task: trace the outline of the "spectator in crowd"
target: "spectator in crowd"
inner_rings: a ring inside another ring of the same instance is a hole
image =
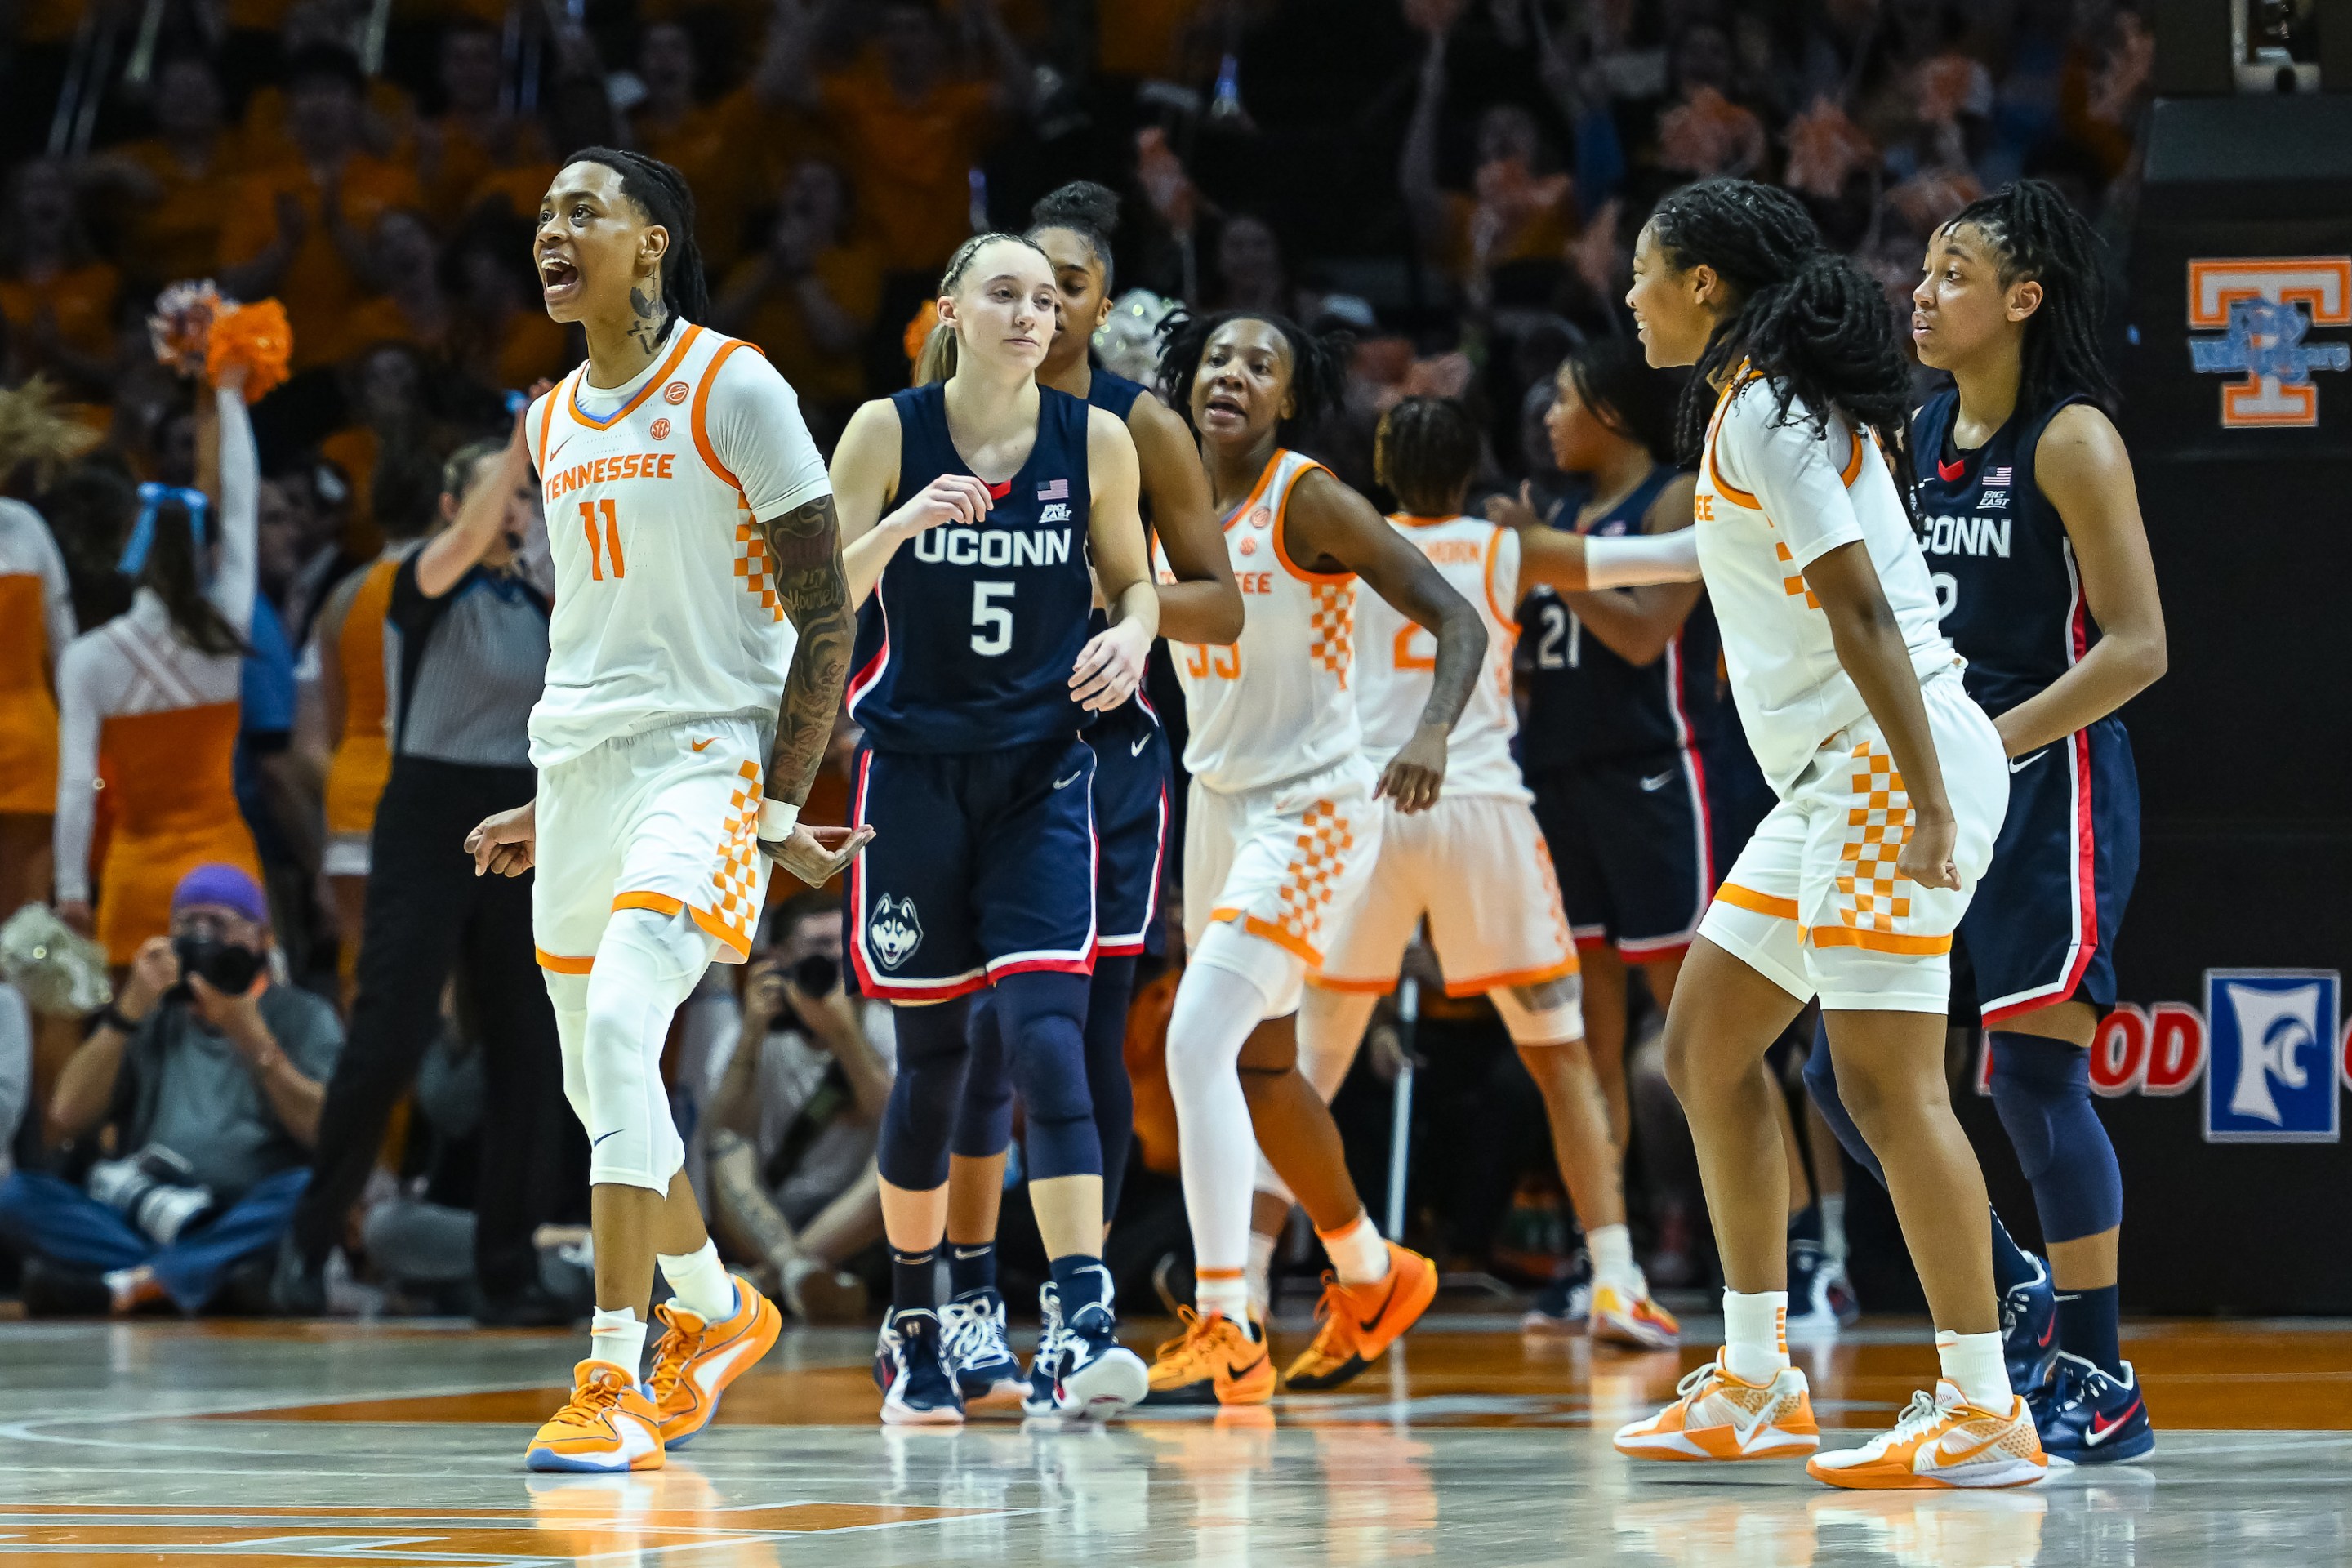
[[[837,430],[865,393],[857,346],[873,323],[879,304],[880,266],[872,247],[849,237],[843,176],[831,163],[810,158],[794,166],[765,247],[729,271],[713,303],[711,326],[753,342],[800,395],[804,413],[823,416],[817,428],[821,439]]]
[[[1517,104],[1497,104],[1485,110],[1478,120],[1471,192],[1444,190],[1439,177],[1439,128],[1445,88],[1449,26],[1431,26],[1412,113],[1406,134],[1399,177],[1415,235],[1424,256],[1464,289],[1474,306],[1487,302],[1489,279],[1495,268],[1527,259],[1559,264],[1574,229],[1570,179],[1554,167],[1532,114]],[[1431,7],[1433,21],[1443,20],[1446,7]]]
[[[114,1000],[60,1073],[47,1110],[50,1137],[92,1149],[100,1128],[111,1129],[115,1157],[92,1163],[81,1183],[22,1169],[0,1184],[0,1237],[26,1258],[25,1296],[28,1311],[79,1315],[121,1313],[163,1301],[191,1314],[212,1305],[239,1265],[274,1248],[308,1180],[307,1156],[317,1139],[325,1081],[342,1043],[332,1008],[318,996],[272,980],[269,913],[258,885],[239,868],[204,864],[182,878],[173,893],[170,934],[145,938]]]
[[[296,100],[301,59],[320,50],[340,53],[355,61],[368,9],[362,0],[242,0],[247,6],[280,5],[274,77],[247,95],[239,133],[241,157],[249,169],[303,163],[310,148],[298,123],[304,111]],[[399,162],[414,162],[415,132],[414,106],[407,93],[391,79],[354,78],[360,95],[354,124],[355,144],[375,156]]]
[[[501,44],[497,31],[485,22],[461,16],[446,26],[439,40],[437,79],[445,108],[420,130],[421,181],[427,197],[427,209],[448,220],[467,211],[481,185],[499,171],[544,163],[562,150],[551,147],[544,129],[529,116],[514,112],[501,100],[502,75]]]
[[[149,105],[155,133],[116,149],[115,166],[127,179],[134,244],[131,262],[140,284],[152,288],[209,275],[216,263],[228,195],[244,168],[225,122],[222,89],[211,64],[201,56],[184,53],[169,58],[156,68]]]
[[[119,269],[97,255],[82,223],[69,171],[62,161],[40,157],[20,163],[8,182],[5,223],[0,225],[0,319],[5,319],[8,342],[7,378],[12,384],[36,372],[47,372],[77,396],[102,399],[110,384],[114,352],[114,313],[121,289]]]
[[[525,388],[538,381],[559,379],[575,357],[568,331],[549,318],[540,300],[538,280],[530,258],[530,227],[495,206],[477,214],[450,243],[443,261],[444,282],[452,301],[456,324],[446,353],[453,370],[480,386],[502,392]]]
[[[698,100],[699,65],[692,34],[676,22],[662,22],[645,28],[636,67],[646,95],[629,116],[634,144],[685,174],[695,199],[697,237],[708,267],[719,276],[743,252],[746,215],[757,195],[761,165],[769,150],[762,146],[763,111],[752,87],[747,84],[717,103],[706,105]]]
[[[711,1219],[717,1233],[737,1256],[756,1261],[772,1290],[804,1322],[861,1321],[866,1302],[864,1284],[843,1267],[882,1237],[882,1220],[875,1158],[878,1129],[893,1078],[893,1039],[888,1007],[848,992],[841,901],[820,889],[803,892],[778,906],[768,921],[768,942],[745,969],[739,1029],[727,1052],[707,1117]]]
[[[441,531],[394,565],[384,620],[392,763],[373,823],[351,1044],[328,1088],[315,1184],[303,1201],[278,1271],[275,1298],[284,1310],[315,1312],[323,1305],[323,1268],[373,1164],[393,1105],[408,1091],[438,1027],[439,998],[453,969],[463,969],[488,1090],[475,1249],[478,1319],[492,1324],[557,1323],[572,1314],[541,1288],[532,1232],[551,1217],[564,1190],[560,1150],[569,1126],[555,1023],[531,945],[530,878],[479,878],[462,846],[476,822],[530,800],[537,783],[527,754],[527,716],[545,687],[550,601],[520,573],[520,554],[541,519],[520,416],[510,437],[462,447],[445,468]]]
[[[433,464],[443,441],[428,404],[428,364],[424,355],[409,342],[373,342],[350,362],[345,374],[346,405],[357,417],[320,443],[320,452],[349,476],[352,502],[341,543],[346,554],[356,560],[371,559],[383,549],[383,536],[376,516],[379,469],[396,472],[420,463]]]
[[[60,762],[54,837],[57,908],[67,923],[101,942],[114,964],[126,967],[147,942],[170,928],[172,890],[195,865],[222,861],[257,879],[260,862],[234,794],[234,754],[241,726],[240,683],[255,608],[257,457],[243,393],[244,371],[231,370],[219,387],[197,392],[199,488],[147,490],[120,565],[140,585],[129,612],[75,639],[59,663]],[[91,851],[100,770],[107,778],[110,828],[93,914]]]
[[[384,211],[377,220],[370,244],[367,280],[378,292],[354,311],[350,330],[353,342],[403,342],[436,359],[447,355],[455,346],[456,311],[445,290],[436,239],[423,211],[396,206]]]
[[[346,49],[318,44],[292,57],[287,69],[286,127],[294,156],[272,161],[257,157],[229,206],[221,238],[220,279],[225,291],[237,299],[280,298],[293,324],[296,370],[335,363],[362,343],[352,335],[354,310],[372,291],[372,235],[386,209],[421,206],[424,197],[411,168],[366,150],[365,79],[355,58]]]

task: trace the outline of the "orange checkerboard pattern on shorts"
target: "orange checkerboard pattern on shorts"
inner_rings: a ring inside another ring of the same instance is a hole
[[[738,946],[748,948],[761,911],[757,838],[761,799],[761,769],[757,763],[747,760],[739,766],[740,786],[730,794],[730,810],[719,847],[719,864],[712,879],[715,893],[710,915]]]
[[[1313,584],[1313,607],[1310,617],[1312,636],[1309,650],[1310,658],[1320,667],[1339,676],[1341,689],[1346,689],[1352,659],[1354,583],[1318,583]]]
[[[1554,864],[1546,841],[1538,835],[1534,841],[1543,887],[1547,895],[1547,908],[1556,941],[1562,951],[1573,954],[1577,950],[1566,913]]]
[[[1912,827],[1912,814],[1901,777],[1889,752],[1865,742],[1853,748],[1852,789],[1860,805],[1848,809],[1849,836],[1840,853],[1843,868],[1835,884],[1841,898],[1837,911],[1844,927],[1891,933],[1910,912],[1911,898],[1895,893],[1896,882],[1908,880],[1896,868],[1896,858]]]
[[[765,551],[765,540],[747,512],[736,530],[736,548],[735,574],[743,580],[746,590],[759,599],[771,615],[772,620],[782,620],[783,616],[776,592],[776,584]]]
[[[1287,868],[1287,879],[1278,894],[1278,929],[1319,953],[1321,929],[1346,863],[1345,858],[1355,843],[1349,820],[1328,800],[1318,800],[1305,812],[1295,854]]]

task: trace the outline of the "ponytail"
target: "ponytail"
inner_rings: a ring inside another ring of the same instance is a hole
[[[142,494],[144,510],[132,539],[133,548],[143,543],[143,559],[135,563],[134,581],[155,593],[167,612],[172,626],[182,642],[201,653],[216,656],[243,655],[250,648],[204,592],[198,514],[189,504],[169,494],[159,497]]]
[[[944,383],[954,375],[958,356],[958,342],[954,328],[946,321],[934,323],[925,338],[914,363],[913,384],[923,385]]]
[[[665,340],[677,320],[701,321],[709,313],[708,281],[696,232],[697,214],[692,190],[677,168],[638,153],[600,146],[572,152],[564,163],[597,163],[619,174],[623,192],[640,209],[648,223],[661,226],[670,239],[661,259],[659,275],[662,298],[671,315],[663,329]]]
[[[1744,363],[1771,384],[1780,423],[1801,400],[1808,428],[1824,435],[1832,410],[1878,437],[1907,500],[1912,468],[1906,444],[1911,367],[1897,344],[1890,306],[1881,287],[1845,258],[1825,248],[1812,217],[1795,197],[1779,188],[1719,177],[1682,188],[1664,198],[1651,219],[1658,245],[1679,268],[1708,265],[1732,289],[1733,309],[1716,324],[1680,400],[1677,436],[1684,460],[1696,461],[1703,443],[1715,390]]]

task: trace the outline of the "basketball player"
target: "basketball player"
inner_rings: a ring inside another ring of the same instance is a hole
[[[1416,815],[1391,811],[1381,826],[1377,861],[1365,894],[1339,921],[1322,966],[1309,973],[1297,1026],[1303,1068],[1327,1101],[1344,1079],[1380,996],[1393,989],[1405,949],[1424,916],[1449,995],[1487,995],[1542,1095],[1559,1167],[1591,1248],[1596,1274],[1590,1314],[1593,1337],[1647,1351],[1676,1345],[1678,1324],[1651,1300],[1626,1228],[1618,1150],[1583,1035],[1577,953],[1549,854],[1511,746],[1517,727],[1510,672],[1519,594],[1518,538],[1510,529],[1461,512],[1483,452],[1479,430],[1453,399],[1406,398],[1381,418],[1375,441],[1375,475],[1406,510],[1388,521],[1479,614],[1487,634],[1486,668],[1449,741],[1447,770],[1436,805]],[[1357,705],[1368,763],[1379,768],[1405,742],[1428,702],[1435,662],[1428,633],[1383,600],[1358,595]]]
[[[1184,905],[1190,956],[1170,1018],[1167,1056],[1196,1262],[1198,1311],[1183,1313],[1187,1331],[1162,1345],[1151,1376],[1155,1401],[1261,1405],[1276,1384],[1263,1325],[1250,1317],[1245,1273],[1256,1143],[1315,1221],[1331,1263],[1316,1341],[1287,1370],[1286,1386],[1303,1392],[1338,1387],[1362,1372],[1427,1309],[1438,1284],[1431,1261],[1381,1237],[1356,1194],[1328,1109],[1297,1068],[1295,1021],[1306,976],[1370,880],[1386,812],[1418,813],[1435,804],[1445,774],[1447,739],[1486,673],[1486,627],[1435,566],[1328,470],[1284,445],[1334,405],[1342,374],[1335,347],[1276,316],[1241,310],[1185,322],[1168,336],[1161,384],[1197,432],[1246,613],[1241,637],[1230,646],[1186,646],[1175,659],[1191,721]],[[1364,758],[1355,701],[1353,621],[1357,578],[1435,638],[1428,700],[1379,774]]]
[[[1089,337],[1108,317],[1118,196],[1101,185],[1081,181],[1061,187],[1036,203],[1028,237],[1046,253],[1060,293],[1060,324],[1037,376],[1042,384],[1082,398],[1124,422],[1136,447],[1148,525],[1161,542],[1175,580],[1159,587],[1160,633],[1191,642],[1228,643],[1241,633],[1242,604],[1209,504],[1207,481],[1189,428],[1142,385],[1091,363]],[[1097,941],[1086,1022],[1087,1072],[1103,1163],[1105,1224],[1114,1219],[1132,1133],[1134,1102],[1122,1052],[1137,961],[1156,924],[1169,817],[1168,741],[1140,687],[1132,700],[1102,714],[1084,733],[1096,756],[1094,803],[1097,837]],[[970,1408],[1019,1395],[1019,1370],[1004,1333],[1004,1302],[995,1288],[995,1237],[1011,1127],[1011,1087],[992,990],[982,990],[971,1006],[972,1053],[951,1152],[946,1251],[953,1296],[940,1310],[943,1338]]]
[[[1580,541],[1592,582],[1612,556],[1696,557],[1723,636],[1726,663],[1747,737],[1780,800],[1751,838],[1704,919],[1666,1020],[1667,1068],[1689,1117],[1727,1281],[1724,1352],[1684,1380],[1675,1404],[1617,1434],[1620,1451],[1648,1459],[1740,1459],[1811,1453],[1820,1443],[1807,1389],[1784,1348],[1786,1166],[1762,1057],[1773,1039],[1817,994],[1856,1123],[1881,1163],[1936,1324],[1943,1378],[1885,1433],[1858,1448],[1813,1458],[1811,1473],[1840,1487],[2011,1486],[2040,1480],[2047,1467],[2026,1402],[2010,1390],[1990,1266],[1983,1179],[1947,1100],[1942,1063],[1950,936],[1989,861],[2008,792],[1998,734],[1968,694],[1881,440],[1898,449],[1908,368],[1892,341],[1878,285],[1824,247],[1807,211],[1783,190],[1717,178],[1665,197],[1638,237],[1629,303],[1652,363],[1697,366],[1683,408],[1685,437],[1703,433],[1695,530],[1654,538]]]
[[[529,468],[541,483],[556,577],[547,688],[529,724],[539,792],[533,803],[488,819],[467,839],[480,869],[512,875],[534,867],[533,931],[562,1047],[566,1093],[589,1133],[597,1307],[572,1398],[533,1437],[526,1461],[535,1470],[652,1468],[709,1423],[724,1389],[773,1344],[781,1314],[748,1280],[727,1275],[705,1230],[658,1073],[670,1017],[714,958],[741,963],[764,898],[769,858],[814,887],[842,869],[868,835],[799,826],[798,812],[826,745],[846,669],[851,625],[826,476],[791,389],[755,351],[691,323],[707,303],[690,191],[674,168],[636,153],[592,147],[569,158],[547,193],[533,248],[550,317],[583,328],[589,359],[527,410],[496,481],[477,483],[466,504],[501,507]],[[637,1380],[655,1261],[674,1290],[647,1383]]]
[[[1942,629],[1968,661],[1968,689],[1994,718],[2010,763],[2010,806],[1978,900],[1958,926],[1991,1056],[1991,1096],[2033,1190],[2056,1289],[2054,1377],[2044,1271],[1993,1221],[1994,1268],[2009,1322],[2011,1375],[2032,1399],[2045,1450],[2082,1463],[2127,1461],[2153,1449],[2154,1432],[2131,1365],[2120,1357],[2116,1280],[2122,1185],[2113,1146],[2092,1105],[2087,1047],[2116,994],[2113,946],[2138,861],[2137,786],[2128,740],[2116,710],[2165,670],[2163,614],[2127,454],[2106,412],[2117,395],[2096,349],[2106,309],[2099,245],[2089,225],[2050,184],[2027,179],[1967,206],[1932,238],[1911,324],[1921,361],[1955,379],[1913,417],[1917,530],[1942,603]],[[1830,1121],[1866,1169],[1878,1168],[1843,1108],[1829,1058],[1816,1051],[1807,1078]]]
[[[940,1342],[934,1270],[947,1220],[950,1148],[968,1065],[969,997],[992,986],[1013,1080],[1025,1102],[1030,1194],[1055,1277],[1041,1293],[1045,1323],[1024,1408],[1034,1415],[1109,1416],[1144,1394],[1144,1366],[1117,1342],[1109,1272],[1102,1264],[1104,1165],[1084,1034],[1097,928],[1094,753],[1081,730],[1132,696],[1158,622],[1139,510],[1136,449],[1122,420],[1035,379],[1055,331],[1057,292],[1051,263],[1033,241],[985,234],[960,247],[940,283],[940,324],[918,361],[918,386],[863,406],[851,419],[834,459],[854,592],[873,595],[862,614],[849,710],[865,730],[853,820],[878,829],[877,849],[851,877],[852,955],[865,993],[895,1005],[898,1063],[877,1157],[895,1284],[875,1364],[886,1423],[959,1422],[962,1399]],[[1111,614],[1107,630],[1088,635],[1097,581]]]

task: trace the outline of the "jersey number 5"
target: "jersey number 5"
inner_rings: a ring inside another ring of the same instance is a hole
[[[618,580],[625,575],[625,565],[618,527],[616,503],[610,498],[598,501],[582,500],[579,506],[590,553],[593,580],[601,581],[605,578],[604,557],[609,554],[612,576]],[[604,536],[600,543],[599,528],[600,511]]]
[[[1001,598],[1009,600],[1013,595],[1016,584],[1008,581],[975,581],[972,584],[972,630],[969,643],[973,652],[985,656],[1000,656],[1011,650],[1013,638],[1013,615],[1009,605],[994,602]]]

